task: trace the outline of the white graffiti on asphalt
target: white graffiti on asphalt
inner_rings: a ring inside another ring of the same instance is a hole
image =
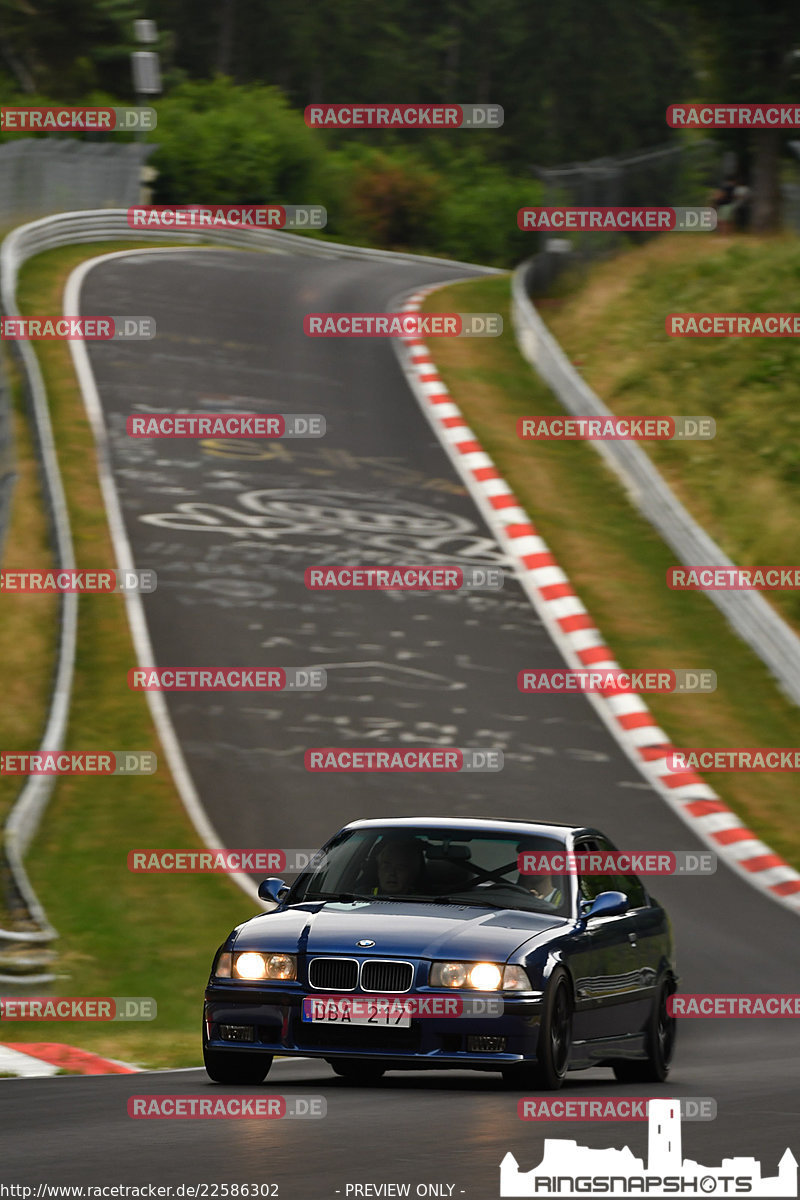
[[[331,562],[343,553],[342,540],[346,543],[346,562],[380,560],[387,554],[393,562],[402,554],[413,554],[417,560],[443,560],[503,564],[508,561],[493,539],[482,535],[472,520],[427,506],[366,494],[320,490],[311,496],[303,489],[268,489],[244,492],[237,497],[239,508],[196,501],[178,503],[172,511],[146,514],[139,518],[143,523],[171,530],[228,534],[232,538],[254,538],[272,543],[275,548],[308,555],[308,547],[298,547],[297,539],[312,536],[324,539],[314,550],[327,553]]]
[[[446,691],[463,690],[467,684],[449,679],[441,674],[416,668],[401,667],[393,664],[374,660],[365,661],[314,663],[308,665],[314,668],[324,668],[329,675],[329,687],[335,684],[356,682],[360,685],[377,682],[403,688]]]

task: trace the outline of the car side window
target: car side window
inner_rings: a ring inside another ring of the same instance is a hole
[[[630,902],[629,907],[639,907],[639,903],[632,893],[634,889],[629,890],[628,877],[614,874],[598,875],[580,875],[580,895],[582,900],[593,901],[600,894],[607,891],[621,891],[627,894]],[[587,852],[614,853],[613,847],[604,839],[599,837],[576,844],[576,851]],[[643,890],[639,884],[642,899],[641,903],[646,903]]]
[[[636,876],[630,875],[620,876],[620,890],[624,891],[627,895],[630,909],[636,909],[650,906],[647,895],[643,886]]]
[[[579,889],[580,899],[591,902],[603,891],[610,889],[606,881],[606,877],[581,874],[579,880]],[[575,845],[575,853],[583,853],[595,851],[600,849],[595,841],[583,840]]]
[[[635,875],[621,875],[606,876],[606,890],[618,890],[624,892],[628,898],[628,906],[630,910],[649,906],[647,896],[643,886]],[[614,853],[614,848],[605,838],[598,838],[597,841],[599,850]]]
[[[580,876],[580,898],[592,901],[603,891],[617,890],[625,893],[628,898],[628,906],[629,910],[650,906],[648,897],[643,885],[635,875],[614,875]],[[613,853],[614,849],[606,839],[600,837],[582,843],[576,849],[583,851],[595,851]]]

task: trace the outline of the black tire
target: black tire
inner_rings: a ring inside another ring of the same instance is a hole
[[[558,966],[552,975],[546,992],[537,1045],[537,1057],[535,1062],[516,1065],[504,1069],[503,1077],[508,1087],[556,1091],[562,1087],[568,1069],[572,1037],[572,993],[567,972]]]
[[[619,1060],[612,1065],[616,1079],[621,1082],[646,1083],[664,1082],[668,1076],[674,1052],[677,1029],[676,1018],[667,1016],[667,999],[677,990],[671,977],[661,977],[646,1028],[646,1042],[647,1058],[643,1060]]]
[[[213,1082],[221,1084],[252,1085],[261,1083],[270,1071],[274,1056],[257,1053],[220,1051],[204,1047],[203,1053],[206,1072]]]
[[[210,1049],[207,1044],[205,1017],[204,1016],[202,1034],[203,1057],[206,1071],[212,1081],[222,1084],[235,1084],[249,1085],[261,1083],[269,1073],[273,1060],[273,1056],[264,1054]]]
[[[367,1085],[378,1081],[385,1072],[386,1068],[379,1063],[354,1059],[341,1058],[327,1060],[336,1074],[347,1081],[356,1084]]]

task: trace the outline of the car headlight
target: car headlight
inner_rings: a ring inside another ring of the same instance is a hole
[[[493,991],[498,990],[502,982],[502,969],[493,963],[477,963],[468,973],[468,983],[470,987],[484,991]]]
[[[472,989],[482,991],[513,990],[531,990],[530,982],[523,968],[519,966],[502,966],[489,962],[470,963],[454,962],[436,962],[432,964],[430,975],[430,986],[437,987]]]
[[[443,962],[432,964],[430,976],[430,986],[461,988],[467,986],[468,964],[460,963],[450,963]]]
[[[297,963],[296,956],[284,954],[265,954],[254,952],[240,952],[233,957],[233,976],[240,979],[251,980],[286,981],[297,979]]]
[[[431,988],[470,988],[476,991],[531,991],[530,980],[522,967],[514,966],[498,966],[497,962],[434,962],[431,967]]]
[[[297,976],[297,961],[295,956],[283,954],[273,954],[266,957],[267,979],[283,981],[295,980]]]
[[[213,970],[213,974],[217,977],[224,978],[230,978],[232,973],[232,954],[228,951],[223,951],[219,955]]]
[[[502,990],[506,990],[529,991],[533,990],[529,977],[523,967],[516,965],[508,965],[504,967]]]

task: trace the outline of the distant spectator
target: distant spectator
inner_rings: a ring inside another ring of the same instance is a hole
[[[717,210],[717,229],[722,233],[730,232],[734,209],[734,197],[736,186],[736,180],[731,176],[727,176],[723,182],[714,193],[711,199],[711,205]]]
[[[750,211],[752,191],[742,180],[738,180],[734,188],[733,199],[733,217],[736,228],[741,231],[750,227]]]
[[[714,193],[710,202],[717,211],[718,222],[717,227],[720,232],[729,234],[734,226],[739,230],[749,227],[751,190],[740,177],[728,176]]]

